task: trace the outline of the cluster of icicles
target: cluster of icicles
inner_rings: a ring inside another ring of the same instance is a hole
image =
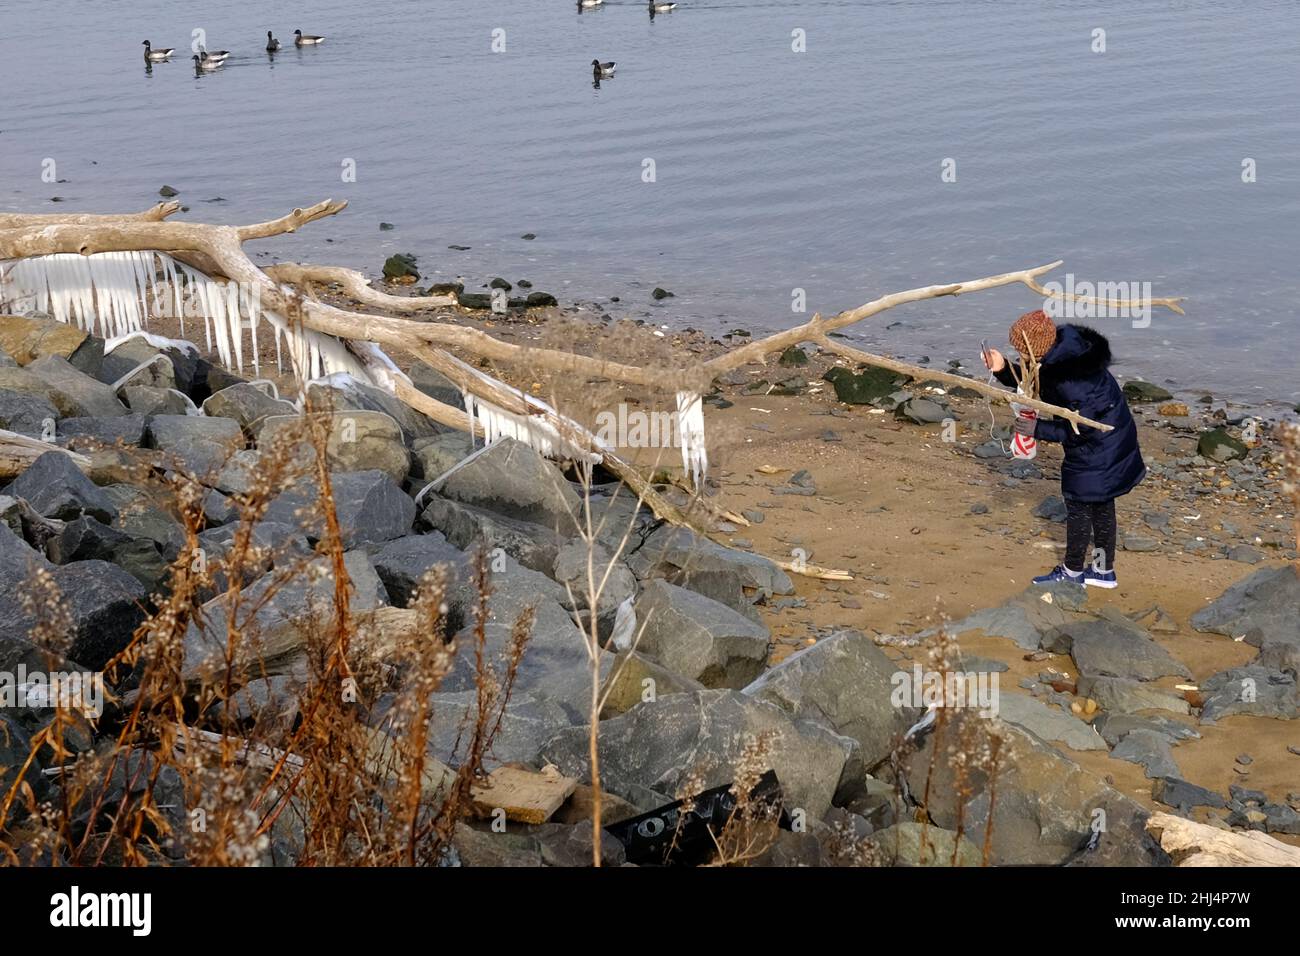
[[[155,250],[94,253],[90,255],[58,254],[0,261],[0,312],[37,311],[106,339],[108,349],[130,337],[146,333],[150,314],[176,315],[184,338],[186,315],[202,319],[208,352],[216,351],[223,366],[243,373],[245,365],[244,332],[248,331],[252,346],[248,361],[255,375],[259,372],[258,328],[265,322],[274,338],[277,370],[283,372],[286,357],[299,384],[349,377],[393,391],[394,379],[404,375],[374,343],[345,341],[296,325],[261,307],[259,294],[232,282],[222,282]],[[590,449],[604,447],[596,437],[543,402],[456,360],[464,371],[496,389],[512,392],[534,415],[511,413],[467,391],[463,393],[469,419],[480,424],[488,445],[504,436],[516,439],[548,457],[595,458]],[[677,396],[678,429],[685,471],[700,488],[707,468],[701,396],[681,391]],[[561,432],[581,437],[587,444],[585,451]]]

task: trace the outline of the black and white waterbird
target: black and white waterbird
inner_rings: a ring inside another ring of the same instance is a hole
[[[152,49],[150,40],[143,41],[144,51],[144,58],[146,62],[160,62],[169,59],[174,52],[174,48],[165,48],[156,50]]]

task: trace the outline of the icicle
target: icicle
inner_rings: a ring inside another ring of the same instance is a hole
[[[683,391],[676,394],[678,413],[678,434],[682,450],[684,471],[691,476],[693,486],[698,490],[702,489],[704,476],[707,471],[708,464],[704,430],[704,419],[701,396],[697,393]]]

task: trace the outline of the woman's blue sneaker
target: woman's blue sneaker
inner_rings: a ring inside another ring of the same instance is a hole
[[[1086,586],[1106,588],[1108,589],[1116,588],[1118,583],[1116,574],[1114,570],[1104,571],[1100,571],[1093,569],[1088,569],[1084,575],[1084,582]]]
[[[1085,583],[1084,572],[1071,572],[1062,565],[1058,565],[1048,574],[1033,578],[1032,583],[1036,585],[1049,585],[1059,582],[1069,582],[1081,585]]]

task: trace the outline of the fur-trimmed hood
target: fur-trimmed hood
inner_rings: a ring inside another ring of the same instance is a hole
[[[1107,339],[1102,334],[1087,326],[1067,324],[1058,327],[1056,343],[1043,358],[1041,364],[1044,372],[1049,372],[1053,378],[1065,379],[1088,378],[1109,367],[1112,360],[1112,353]]]

